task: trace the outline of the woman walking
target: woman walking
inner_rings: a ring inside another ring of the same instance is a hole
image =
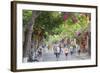
[[[67,58],[68,54],[68,50],[67,46],[64,50],[65,55]]]
[[[57,62],[58,60],[60,55],[60,51],[61,51],[59,46],[54,46],[54,53],[56,56]]]

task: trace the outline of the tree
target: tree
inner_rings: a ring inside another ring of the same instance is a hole
[[[31,39],[33,30],[33,25],[34,27],[36,17],[39,15],[39,12],[35,11],[31,11],[32,13],[31,19],[29,21],[27,25],[27,27],[24,35],[25,37],[23,47],[23,58],[31,58],[32,57],[31,54],[32,56],[31,51],[32,53],[31,48],[31,41],[32,43]]]

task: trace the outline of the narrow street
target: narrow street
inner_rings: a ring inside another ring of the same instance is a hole
[[[69,52],[67,56],[65,56],[64,52],[61,53],[58,59],[57,60],[56,56],[52,50],[50,50],[46,51],[48,50],[44,51],[41,58],[39,58],[39,62],[42,61],[40,62],[51,61],[60,61],[73,60],[81,60],[90,59],[90,55],[89,57],[88,53],[83,53],[77,54],[79,53],[73,53],[72,56]]]

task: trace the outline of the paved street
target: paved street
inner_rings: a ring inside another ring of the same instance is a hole
[[[53,51],[51,50],[47,51],[47,49],[43,54],[41,58],[39,58],[39,61],[59,61],[72,60],[79,60],[90,59],[90,56],[88,56],[88,53],[80,53],[80,55],[77,53],[72,54],[71,56],[70,52],[67,56],[67,58],[64,53],[64,52],[61,53],[58,59],[56,57]]]

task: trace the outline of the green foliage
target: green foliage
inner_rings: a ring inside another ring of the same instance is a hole
[[[26,25],[27,25],[27,24],[31,18],[32,14],[32,11],[30,10],[23,10],[23,26]]]
[[[62,22],[61,16],[60,16],[58,12],[43,12],[45,11],[41,12],[41,14],[36,18],[36,22],[34,23],[36,23],[35,27],[38,27],[36,28],[41,27],[41,29],[42,29],[49,33],[50,34],[54,33],[56,30],[54,29],[59,28],[59,26]]]
[[[37,34],[34,34],[35,35],[39,36],[37,37],[44,37],[47,42],[49,41],[52,42],[58,41],[64,38],[64,37],[73,38],[76,36],[75,33],[75,32],[79,30],[83,30],[87,28],[88,26],[88,22],[89,22],[86,16],[84,15],[80,15],[80,13],[71,13],[71,14],[66,21],[64,21],[62,16],[63,14],[63,12],[55,12],[51,11],[53,12],[49,11],[41,11],[41,12],[37,18],[35,20],[35,24],[33,30],[33,32],[37,32]],[[31,18],[32,14],[32,11],[30,10],[23,10],[23,25],[27,25],[27,24]],[[78,20],[75,24],[72,19],[73,17],[73,16],[76,17],[77,21]],[[41,35],[42,36],[38,35],[38,31],[39,32],[43,34]]]

